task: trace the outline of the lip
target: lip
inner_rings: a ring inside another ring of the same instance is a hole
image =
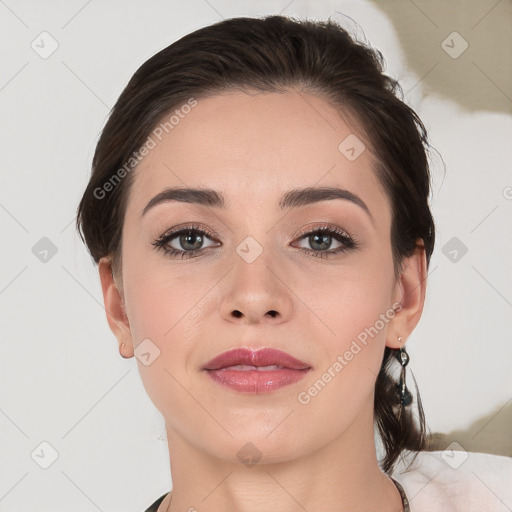
[[[289,354],[280,350],[269,348],[265,348],[254,351],[242,347],[223,352],[204,365],[203,369],[210,370],[214,370],[231,366],[242,365],[261,367],[275,365],[285,368],[299,370],[310,368],[308,364],[293,357]]]
[[[257,393],[270,392],[299,381],[312,369],[309,365],[280,350],[269,348],[264,348],[256,351],[252,351],[246,348],[237,348],[220,354],[204,365],[203,369],[215,382],[240,392]]]

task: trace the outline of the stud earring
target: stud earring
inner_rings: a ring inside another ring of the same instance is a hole
[[[397,384],[397,390],[399,398],[399,403],[405,407],[409,406],[412,402],[412,395],[408,389],[406,385],[406,367],[410,359],[408,354],[405,349],[405,345],[400,347],[398,351],[397,349],[395,356],[399,362],[402,368],[400,377],[399,384]],[[402,342],[402,338],[398,337],[399,344]]]

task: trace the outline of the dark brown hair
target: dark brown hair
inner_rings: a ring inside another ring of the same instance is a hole
[[[427,134],[424,126],[414,111],[404,103],[401,87],[396,80],[384,74],[384,62],[380,52],[352,38],[349,33],[334,21],[311,21],[271,15],[263,18],[232,18],[200,29],[181,38],[149,59],[136,71],[114,106],[98,141],[92,164],[92,175],[78,207],[77,228],[96,263],[104,256],[110,256],[114,276],[121,275],[121,245],[124,213],[131,189],[138,152],[156,126],[174,109],[195,99],[236,91],[284,92],[293,88],[320,97],[358,125],[358,133],[375,157],[375,172],[389,197],[392,207],[391,239],[395,276],[400,276],[403,258],[413,254],[419,242],[423,241],[428,266],[434,245],[434,224],[428,202],[430,183]],[[391,374],[394,350],[386,347],[375,389],[374,419],[386,453],[381,466],[389,474],[403,450],[419,451],[426,448],[426,426],[420,397],[417,392],[418,421],[414,421],[409,408],[395,407],[396,383]]]

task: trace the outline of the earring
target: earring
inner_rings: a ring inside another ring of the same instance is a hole
[[[408,407],[412,402],[412,396],[406,385],[406,370],[405,368],[409,362],[410,359],[408,354],[405,349],[405,346],[400,346],[399,350],[397,351],[395,355],[402,367],[401,372],[399,384],[397,384],[397,389],[401,406]],[[402,340],[401,337],[397,337],[400,344]]]

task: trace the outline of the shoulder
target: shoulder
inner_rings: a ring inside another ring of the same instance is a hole
[[[472,452],[446,450],[427,452],[408,452],[397,465],[392,475],[403,487],[409,500],[411,512],[506,512],[512,510],[512,457]],[[416,458],[408,468],[406,468],[416,454]]]

